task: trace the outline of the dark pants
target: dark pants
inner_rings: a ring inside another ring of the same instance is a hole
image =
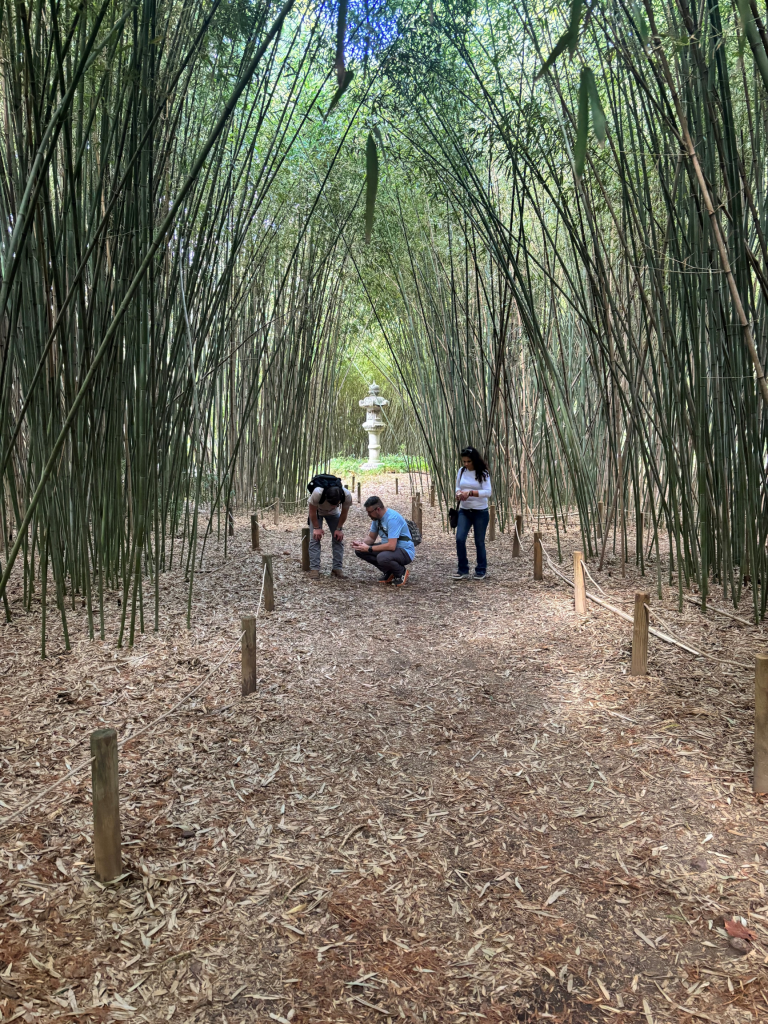
[[[463,574],[469,572],[466,543],[470,528],[474,528],[474,538],[477,558],[476,573],[485,573],[487,568],[485,538],[489,520],[489,509],[480,510],[466,509],[459,509],[459,517],[456,532],[456,541],[458,560],[458,571]]]
[[[366,551],[356,550],[355,554],[363,560],[377,566],[385,575],[393,574],[397,577],[402,576],[404,569],[411,561],[410,557],[404,549],[397,548],[393,551],[385,551],[377,553],[370,553]]]

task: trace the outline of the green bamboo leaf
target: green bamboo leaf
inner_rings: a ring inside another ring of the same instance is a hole
[[[650,39],[650,30],[644,12],[638,3],[634,2],[632,7],[633,15],[643,46],[647,46]]]
[[[605,113],[600,100],[594,75],[590,68],[584,69],[586,73],[587,87],[589,97],[591,117],[596,137],[601,146],[605,144],[607,122]]]
[[[554,64],[557,59],[567,48],[572,57],[578,45],[578,35],[583,12],[583,0],[571,0],[569,24],[567,29],[560,38],[535,78],[541,77]]]
[[[366,203],[365,226],[365,237],[366,243],[370,243],[371,239],[379,174],[377,146],[373,134],[369,133],[366,146]]]
[[[739,55],[743,58],[748,36],[748,27],[754,19],[749,0],[738,0],[738,6],[739,18],[742,27],[742,31],[739,38]]]
[[[580,180],[583,175],[586,156],[587,142],[589,123],[589,78],[590,70],[586,67],[581,70],[579,93],[577,128],[577,135],[574,150],[574,158],[576,173]]]
[[[345,72],[344,78],[342,83],[335,92],[325,116],[326,119],[336,106],[350,84],[354,76],[354,72],[350,69]]]
[[[578,34],[583,12],[583,0],[571,0],[569,26],[567,31],[569,43],[569,53],[572,57],[576,50],[578,43]]]
[[[346,23],[348,0],[340,0],[338,12],[337,25],[336,53],[335,64],[339,89],[343,91],[346,76],[345,69],[345,43]]]

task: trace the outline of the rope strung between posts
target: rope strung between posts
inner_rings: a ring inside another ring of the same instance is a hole
[[[523,542],[517,527],[517,520],[515,517],[514,527],[515,533],[521,550],[523,550]]]
[[[748,670],[753,668],[742,663],[720,659],[706,652],[699,651],[691,647],[671,634],[671,630],[658,614],[645,605],[646,609],[669,631],[666,633],[649,626],[649,633],[665,642],[678,647],[695,656],[707,658],[728,665]],[[599,598],[585,590],[585,594],[588,599],[609,610],[629,622],[634,622],[633,617],[627,613],[615,607],[605,600]],[[567,578],[554,564],[544,546],[540,541],[542,550],[552,571],[564,582],[573,589],[575,589],[574,582]],[[590,579],[592,579],[582,559],[581,564]]]
[[[125,738],[118,743],[118,750],[154,729],[163,721],[174,713],[216,675],[219,670],[231,656],[241,642],[244,634],[240,633],[237,639],[224,656],[209,672],[201,682],[191,690],[169,710],[133,735]],[[73,768],[64,776],[44,789],[24,805],[13,812],[0,822],[0,831],[36,804],[44,797],[74,776],[92,765],[94,757],[85,760]],[[262,585],[256,615],[257,619],[261,607],[264,589],[266,574],[263,574]]]
[[[754,667],[742,663],[718,658],[706,652],[696,652],[698,656],[705,657],[723,664],[736,666],[750,671]],[[671,632],[670,628],[660,615],[646,604],[644,606],[649,615],[661,623],[664,628]],[[687,649],[693,650],[691,647]]]

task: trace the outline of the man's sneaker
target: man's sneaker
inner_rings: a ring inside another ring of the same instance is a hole
[[[311,579],[315,579],[315,580],[320,578],[321,574],[319,570],[309,570],[307,573],[307,577]]]
[[[393,583],[394,579],[395,579],[394,574],[390,573],[382,576],[377,580],[378,583],[383,584],[389,584]]]
[[[403,586],[406,584],[409,577],[409,568],[406,568],[404,574],[401,576],[396,578],[393,585],[399,586]]]
[[[331,570],[331,575],[337,578],[342,579],[346,579],[347,577],[345,573],[344,573],[342,569],[335,568]]]
[[[476,571],[473,576],[473,580],[480,581],[486,579],[486,571],[478,572]]]
[[[469,578],[469,573],[463,573],[458,571],[453,574],[451,578],[455,580],[465,580]]]

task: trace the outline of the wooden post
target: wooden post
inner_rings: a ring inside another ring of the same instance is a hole
[[[309,527],[302,528],[301,557],[302,570],[307,571],[310,569],[309,553],[309,545],[311,532]]]
[[[242,617],[241,622],[241,663],[242,695],[245,696],[257,690],[256,643],[256,617]]]
[[[357,486],[357,503],[361,505],[361,485],[360,481],[358,481]]]
[[[521,557],[520,538],[522,534],[523,520],[522,514],[515,516],[515,529],[513,539],[513,546],[512,557]]]
[[[602,539],[602,529],[604,514],[604,504],[602,501],[598,501],[598,509],[596,529],[597,539],[600,540]]]
[[[533,548],[534,554],[534,580],[543,581],[543,555],[541,543],[541,534],[535,531]]]
[[[399,493],[399,481],[397,477],[395,477],[395,492],[397,496]]]
[[[573,552],[574,572],[574,605],[576,614],[583,615],[587,614],[587,609],[585,587],[585,579],[582,564],[583,553],[579,551]]]
[[[436,502],[435,500],[436,496],[435,491],[435,486],[433,482],[430,487],[430,507],[434,507]]]
[[[259,550],[259,530],[258,517],[256,513],[251,515],[251,532],[252,550]]]
[[[271,612],[275,609],[274,588],[274,583],[272,561],[272,555],[263,554],[262,559],[264,578],[264,583],[263,598],[265,611]]]
[[[420,493],[417,497],[418,501],[417,508],[417,515],[416,520],[419,531],[423,536],[423,510],[421,502],[421,498]]]
[[[280,501],[279,496],[276,500],[274,508],[274,524],[275,526],[279,525],[280,507]]]
[[[496,537],[496,505],[492,502],[489,506],[489,520],[488,537],[489,541],[495,541]]]
[[[647,676],[648,637],[649,633],[649,618],[646,606],[650,601],[650,594],[646,592],[635,592],[632,645],[630,675],[637,676]]]
[[[106,882],[122,875],[121,837],[119,806],[117,734],[113,728],[93,730],[90,737],[90,746],[92,758],[92,785],[94,832],[94,875],[99,881]]]
[[[768,793],[768,654],[757,654],[755,660],[755,707],[753,792],[758,793]]]
[[[355,486],[355,475],[354,473],[352,474],[350,491],[354,494]]]

